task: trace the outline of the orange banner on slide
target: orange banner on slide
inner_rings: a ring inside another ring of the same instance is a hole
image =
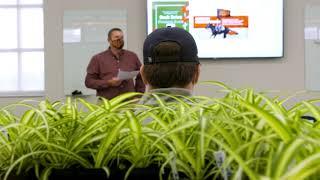
[[[232,28],[248,28],[248,16],[236,16],[222,17],[221,16],[220,21],[217,16],[194,16],[194,28],[204,28],[210,23],[214,25],[220,22],[221,19],[221,21],[223,26],[229,27]]]

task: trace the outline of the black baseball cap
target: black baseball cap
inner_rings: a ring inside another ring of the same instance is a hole
[[[173,27],[163,28],[157,29],[147,36],[146,40],[144,41],[143,52],[143,56],[144,64],[157,64],[161,63],[180,62],[196,63],[199,64],[198,53],[197,46],[195,41],[191,34],[185,30],[181,28]],[[167,56],[159,56],[154,53],[154,48],[164,42],[172,42],[176,43],[180,48],[180,50],[176,56],[169,57]]]

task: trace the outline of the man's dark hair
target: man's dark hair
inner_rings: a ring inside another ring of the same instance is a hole
[[[109,30],[108,33],[108,40],[112,39],[111,38],[111,34],[115,31],[119,31],[121,32],[123,31],[119,28],[113,28]]]
[[[145,78],[152,87],[157,88],[182,87],[185,87],[190,83],[196,80],[195,78],[198,74],[198,63],[182,62],[167,62],[167,63],[147,64],[144,65],[143,71]],[[161,60],[166,62],[167,58],[173,59],[174,58],[179,58],[181,47],[178,43],[169,41],[167,42],[162,42],[153,48],[153,53],[152,51],[153,56],[157,57]]]

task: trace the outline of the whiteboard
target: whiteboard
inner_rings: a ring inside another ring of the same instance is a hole
[[[126,10],[119,9],[117,10],[111,9],[113,10],[69,10],[64,12],[63,21],[63,38],[64,60],[64,91],[65,95],[71,95],[73,91],[77,90],[82,92],[83,95],[91,95],[95,94],[95,90],[86,88],[84,83],[86,74],[86,68],[90,61],[92,56],[107,49],[109,45],[107,41],[107,35],[109,30],[115,27],[121,28],[124,33],[125,49],[127,46],[127,14]]]
[[[305,27],[304,31],[305,35],[305,76],[306,83],[305,85],[307,90],[318,91],[320,90],[320,4],[310,4],[306,6],[305,11]]]

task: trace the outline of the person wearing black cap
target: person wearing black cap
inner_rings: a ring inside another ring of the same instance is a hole
[[[144,43],[143,50],[143,64],[140,69],[140,73],[149,93],[162,93],[188,96],[192,95],[192,91],[199,78],[200,70],[200,63],[199,63],[197,46],[194,39],[191,34],[183,29],[174,27],[163,28],[158,29],[149,34]],[[146,97],[142,97],[141,103],[146,103]]]

